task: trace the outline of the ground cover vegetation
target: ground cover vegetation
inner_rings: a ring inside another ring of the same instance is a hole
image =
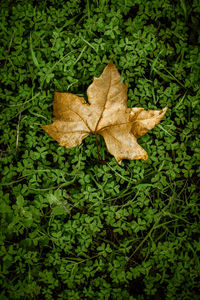
[[[56,1],[1,1],[1,39],[0,52],[1,74],[0,158],[1,164],[0,209],[1,218],[0,241],[1,270],[0,275],[0,299],[131,299],[199,299],[200,252],[199,201],[199,164],[200,152],[198,132],[199,121],[200,37],[200,10],[199,1],[182,0],[178,1],[160,0],[146,1],[136,0]],[[41,125],[51,123],[54,91],[74,93],[86,99],[86,90],[94,77],[99,77],[105,67],[110,61],[114,62],[128,88],[128,107],[142,107],[146,109],[162,109],[167,105],[168,109],[161,123],[137,141],[148,152],[148,161],[138,160],[125,160],[119,165],[106,149],[104,139],[98,135],[99,152],[105,164],[99,163],[94,135],[89,135],[80,146],[66,150],[44,132]]]

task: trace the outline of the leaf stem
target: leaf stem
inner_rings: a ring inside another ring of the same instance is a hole
[[[97,148],[98,160],[101,161],[101,158],[99,150],[98,142],[97,138],[97,134],[95,134],[96,144]]]

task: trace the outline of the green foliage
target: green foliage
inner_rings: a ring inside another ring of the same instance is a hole
[[[8,1],[1,1],[1,45],[0,58],[2,70],[0,75],[1,81],[0,151],[1,163],[0,206],[1,221],[0,242],[1,273],[0,282],[0,299],[127,299],[131,300],[158,299],[199,299],[200,242],[199,237],[199,165],[200,153],[198,132],[199,124],[199,72],[200,68],[199,39],[200,26],[199,19],[199,1],[154,1],[125,0],[69,1],[48,0],[42,1]],[[94,136],[87,137],[80,146],[68,150],[60,146],[42,130],[41,125],[51,123],[53,91],[71,92],[86,97],[86,90],[94,76],[98,77],[104,68],[112,59],[128,87],[128,106],[143,107],[147,109],[160,109],[168,105],[168,110],[164,120],[150,132],[142,137],[139,142],[149,155],[148,161],[125,161],[119,166],[106,149],[103,139],[98,137],[100,153],[106,164],[99,164]]]

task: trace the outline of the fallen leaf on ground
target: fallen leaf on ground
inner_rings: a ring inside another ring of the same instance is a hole
[[[118,163],[123,159],[140,159],[147,160],[148,156],[146,151],[137,143],[137,139],[153,128],[160,122],[167,110],[167,107],[161,110],[144,110],[144,108],[127,108],[127,86],[121,82],[120,74],[112,62],[107,65],[99,78],[95,78],[92,84],[88,87],[87,92],[89,105],[83,98],[71,93],[67,93],[55,92],[54,96],[53,111],[54,116],[52,124],[41,126],[45,131],[62,146],[67,148],[71,148],[81,144],[82,140],[92,133],[96,135],[99,134],[103,136],[109,152],[114,156]]]

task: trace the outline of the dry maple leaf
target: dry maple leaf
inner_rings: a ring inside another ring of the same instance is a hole
[[[96,135],[99,134],[103,136],[109,152],[114,156],[118,163],[123,159],[140,159],[147,160],[148,156],[146,151],[137,143],[137,139],[158,124],[166,112],[167,107],[162,110],[151,110],[145,111],[144,108],[127,108],[127,86],[121,82],[120,74],[112,62],[107,65],[99,78],[95,78],[92,84],[88,87],[87,92],[89,104],[85,102],[84,98],[78,96],[74,94],[55,92],[54,98],[53,109],[54,118],[52,124],[41,126],[45,131],[61,145],[67,148],[71,148],[81,144],[82,140],[91,133]]]

